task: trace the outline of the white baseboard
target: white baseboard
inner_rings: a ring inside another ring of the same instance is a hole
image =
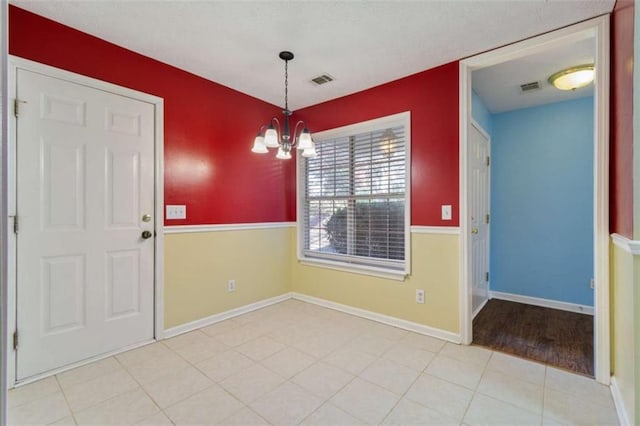
[[[631,426],[632,424],[625,406],[619,386],[615,376],[611,376],[611,383],[610,387],[613,399],[618,416],[619,422],[621,426]]]
[[[292,298],[346,313],[392,326],[437,338],[458,344],[461,343],[461,335],[455,333],[397,318],[361,309],[298,293],[291,292],[278,296],[260,301],[207,317],[174,327],[165,330],[162,338],[165,339],[198,329],[228,319],[260,309]]]
[[[472,320],[475,319],[475,318],[477,315],[484,307],[487,303],[489,299],[490,298],[488,298],[483,301],[483,302],[472,314]]]
[[[461,343],[461,336],[458,334],[428,326],[366,310],[345,305],[314,297],[294,292],[292,298],[302,301],[314,304],[346,313],[389,325],[421,334],[426,335],[459,344]]]
[[[289,299],[293,296],[290,292],[285,294],[256,302],[203,318],[187,323],[164,330],[162,338],[165,339],[217,323],[218,322],[251,312]]]
[[[590,306],[576,304],[540,298],[493,291],[490,291],[490,298],[510,301],[532,305],[579,313],[590,315],[594,315],[594,308]]]

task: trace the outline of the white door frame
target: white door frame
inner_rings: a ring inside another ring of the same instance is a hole
[[[162,98],[89,77],[10,55],[9,60],[8,80],[9,88],[9,103],[15,102],[16,94],[17,69],[34,72],[148,103],[154,105],[154,172],[155,204],[154,209],[155,219],[154,274],[154,333],[156,341],[162,339],[164,331],[164,235],[163,231],[164,215],[163,143],[164,115],[164,102]],[[8,306],[7,337],[6,347],[7,353],[7,386],[10,388],[16,385],[16,358],[12,340],[13,333],[16,328],[17,291],[16,260],[16,235],[12,232],[7,235],[8,243],[8,274],[7,297]],[[8,193],[8,218],[16,217],[16,162],[17,126],[15,114],[10,113],[8,118],[9,146],[8,183],[6,182]],[[86,363],[91,359],[30,378],[20,383],[27,383],[48,375]],[[102,358],[111,354],[104,354],[94,359]],[[13,218],[8,224],[13,227]]]
[[[471,75],[472,71],[544,51],[550,48],[570,42],[593,37],[595,41],[595,63],[596,71],[594,101],[594,267],[595,290],[594,301],[595,378],[598,382],[608,385],[610,380],[609,273],[609,15],[599,17],[513,44],[460,61],[459,75],[460,135],[460,228],[461,235],[460,254],[460,296],[459,303],[461,339],[464,344],[470,344],[472,339],[472,331],[470,278],[470,248],[468,208],[468,189],[467,128],[471,110]]]

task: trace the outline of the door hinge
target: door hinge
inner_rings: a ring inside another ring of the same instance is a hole
[[[485,275],[485,281],[487,281],[488,283],[489,279],[489,272],[486,272]]]
[[[488,155],[486,158],[486,166],[490,166],[490,158]]]
[[[18,216],[16,215],[12,218],[14,219],[13,224],[13,231],[16,235],[18,233],[19,229],[19,223]]]
[[[16,98],[14,100],[14,115],[16,118],[19,117],[19,109],[20,111],[19,105],[22,103],[26,103],[26,101],[22,101]]]
[[[16,329],[13,334],[13,348],[15,351],[18,347],[18,332]]]
[[[485,217],[485,223],[488,224],[490,223],[490,214],[486,214]]]

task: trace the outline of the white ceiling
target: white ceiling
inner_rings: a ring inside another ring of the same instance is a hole
[[[574,66],[585,64],[593,64],[595,56],[595,39],[591,37],[580,41],[550,49],[543,52],[474,71],[472,75],[472,86],[477,95],[481,98],[491,113],[497,113],[584,97],[593,96],[594,90],[593,84],[573,91],[564,91],[556,89],[548,81],[549,76],[558,71]],[[541,89],[524,93],[520,91],[520,84],[538,81]]]
[[[280,50],[292,50],[297,57],[289,65],[290,108],[296,109],[340,97],[468,56],[609,12],[613,9],[615,0],[482,0],[314,1],[146,0],[10,0],[12,4],[193,73],[276,105],[283,106],[283,62],[277,57]],[[317,87],[309,80],[323,73],[332,74],[336,81]]]

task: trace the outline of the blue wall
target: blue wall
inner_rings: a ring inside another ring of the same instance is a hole
[[[593,271],[593,97],[497,114],[492,117],[491,218],[491,290],[586,305],[593,306],[593,291],[589,286]]]
[[[472,90],[472,116],[475,121],[491,136],[493,131],[492,117],[491,113],[487,108],[482,99]]]

